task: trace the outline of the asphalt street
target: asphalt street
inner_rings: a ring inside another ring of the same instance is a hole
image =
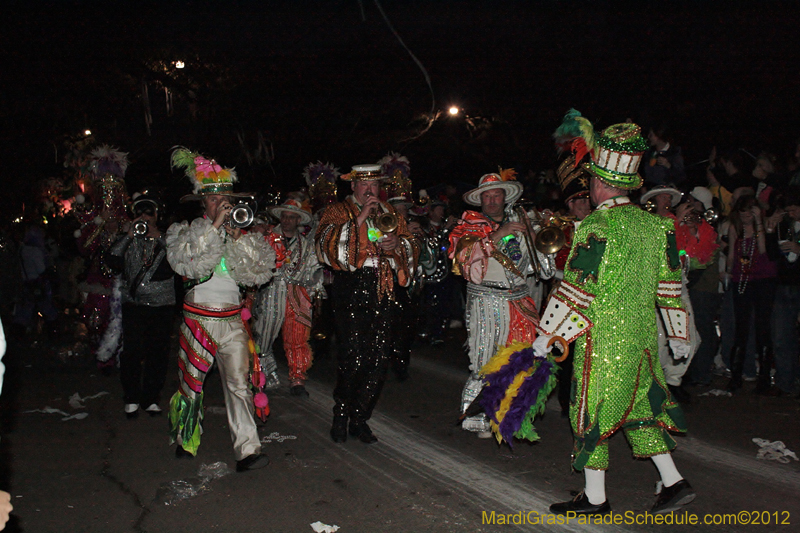
[[[446,344],[432,347],[418,343],[413,350],[410,379],[401,383],[390,374],[370,426],[381,441],[370,446],[353,439],[337,445],[329,437],[334,369],[333,355],[319,354],[310,373],[309,399],[289,396],[285,361],[279,361],[283,386],[269,394],[272,414],[259,431],[271,465],[259,471],[236,473],[218,373],[212,373],[207,381],[204,433],[197,458],[178,460],[168,443],[166,418],[141,415],[133,421],[124,417],[118,374],[101,375],[86,355],[66,354],[71,339],[63,337],[54,344],[38,336],[11,342],[5,361],[8,367],[0,420],[1,488],[10,491],[15,509],[7,530],[33,532],[310,532],[315,522],[339,527],[340,533],[388,531],[473,532],[492,531],[741,531],[751,527],[761,531],[794,531],[800,523],[800,463],[758,460],[755,438],[784,442],[787,449],[800,453],[800,402],[790,397],[769,398],[753,395],[749,387],[735,398],[698,395],[709,391],[697,389],[686,411],[690,432],[679,440],[674,462],[699,495],[685,510],[698,518],[698,526],[641,524],[653,503],[657,472],[649,460],[634,460],[622,435],[611,440],[611,468],[607,475],[607,494],[613,510],[623,522],[613,525],[549,524],[548,504],[570,498],[570,490],[581,490],[583,477],[570,471],[571,434],[554,397],[536,428],[543,439],[535,444],[516,442],[513,448],[462,431],[457,424],[460,391],[467,374],[467,359],[461,348],[465,330],[451,329]],[[162,404],[163,408],[178,384],[174,353]],[[727,525],[705,525],[703,521],[729,521]],[[714,386],[723,389],[726,381],[719,376]],[[729,524],[735,514],[739,524]]]

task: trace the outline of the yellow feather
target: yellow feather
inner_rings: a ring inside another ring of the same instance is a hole
[[[507,346],[500,349],[480,370],[480,375],[484,376],[498,371],[503,366],[509,362],[511,356],[516,352],[530,347],[530,343],[519,342],[515,341]]]
[[[507,390],[506,395],[502,401],[498,410],[495,414],[495,418],[497,419],[498,423],[502,423],[503,420],[508,411],[513,400],[516,396],[520,387],[526,378],[531,375],[532,371],[530,368],[529,370],[521,372],[517,374]]]

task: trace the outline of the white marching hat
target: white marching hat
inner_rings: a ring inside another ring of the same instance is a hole
[[[478,187],[467,192],[463,196],[464,202],[470,205],[477,206],[481,206],[481,194],[485,191],[493,189],[503,189],[505,192],[505,203],[509,204],[513,203],[521,197],[523,190],[523,186],[513,178],[504,180],[500,174],[492,173],[481,177],[479,181]],[[512,170],[511,175],[515,175]]]
[[[658,186],[653,188],[641,196],[640,201],[641,204],[645,204],[649,200],[661,194],[669,194],[671,197],[671,207],[674,207],[680,203],[682,197],[682,193],[676,189],[670,186]]]
[[[267,208],[268,213],[277,219],[280,219],[282,213],[296,214],[300,217],[299,224],[302,225],[309,225],[313,219],[309,208],[304,207],[300,201],[290,198],[285,201],[282,205],[272,206]]]

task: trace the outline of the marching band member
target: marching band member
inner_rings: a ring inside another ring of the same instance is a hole
[[[487,174],[480,178],[478,187],[464,194],[463,199],[467,204],[481,207],[481,212],[465,211],[460,222],[450,233],[449,257],[453,260],[453,272],[467,279],[466,325],[469,338],[470,375],[463,390],[461,408],[463,414],[483,388],[479,372],[500,346],[505,346],[512,341],[533,342],[539,316],[525,279],[533,274],[548,280],[555,274],[553,257],[528,248],[527,240],[523,236],[530,226],[510,206],[520,198],[523,188],[515,178],[516,173],[509,169],[497,174]],[[490,422],[484,413],[466,418],[462,421],[462,429],[478,433],[479,438],[491,438]],[[531,264],[532,257],[538,265]]]
[[[407,231],[406,222],[396,214],[393,208],[378,199],[381,181],[386,178],[379,165],[358,165],[348,174],[341,176],[342,180],[351,181],[353,193],[345,201],[329,205],[322,214],[316,235],[316,249],[319,260],[334,270],[332,296],[338,338],[340,342],[337,381],[334,391],[333,423],[330,433],[335,443],[345,442],[348,434],[367,444],[378,442],[367,424],[381,391],[396,338],[394,327],[397,321],[397,307],[394,301],[398,287],[407,287],[411,282],[419,252],[416,242]],[[383,232],[376,226],[377,218],[387,213],[396,217],[396,230]]]

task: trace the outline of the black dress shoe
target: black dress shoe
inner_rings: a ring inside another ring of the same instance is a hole
[[[603,515],[609,513],[611,509],[608,499],[601,504],[591,504],[582,490],[574,499],[566,502],[557,503],[550,506],[550,512],[554,514],[565,515],[570,512],[579,515]]]
[[[662,487],[660,492],[657,495],[656,501],[651,511],[653,514],[665,514],[673,512],[690,503],[696,498],[696,494],[690,484],[684,478],[676,483],[669,487]]]
[[[236,472],[243,472],[263,468],[269,465],[270,461],[266,455],[260,453],[256,454],[252,454],[236,462]]]
[[[193,459],[194,455],[187,451],[180,445],[178,445],[175,451],[175,455],[177,459]]]
[[[368,425],[364,422],[358,424],[350,424],[349,431],[351,436],[356,437],[362,442],[366,444],[372,444],[378,442],[378,438],[374,435]]]
[[[333,422],[330,433],[332,440],[336,443],[342,443],[346,442],[347,438],[347,416],[334,416]]]

